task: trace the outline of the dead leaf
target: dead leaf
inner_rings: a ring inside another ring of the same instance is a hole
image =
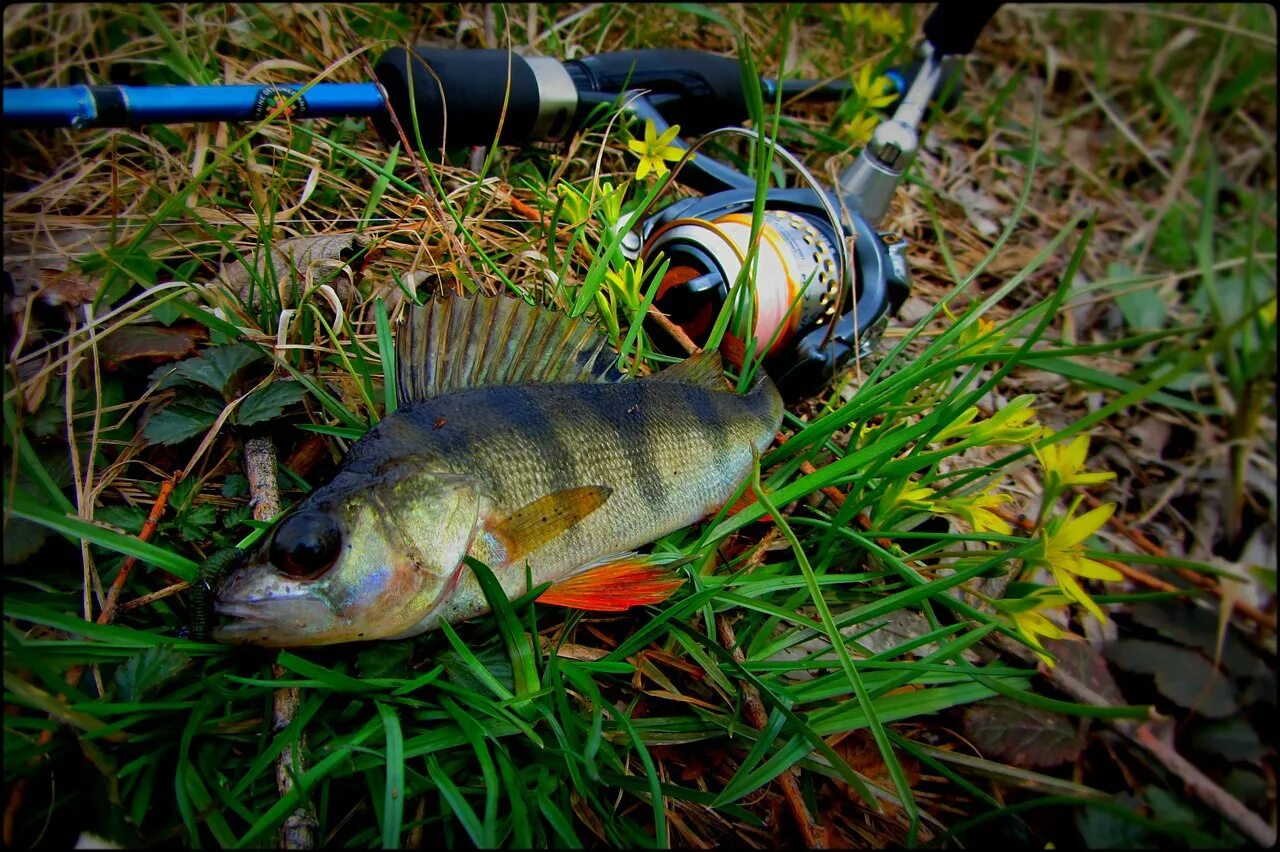
[[[1099,695],[1116,705],[1126,705],[1124,697],[1110,672],[1105,659],[1086,641],[1067,639],[1054,640],[1048,638],[1044,643],[1046,650],[1056,658],[1058,668],[1087,686]]]
[[[310,235],[282,241],[271,245],[268,252],[254,245],[241,250],[241,259],[231,256],[225,260],[217,275],[218,280],[243,300],[250,303],[258,296],[257,288],[272,280],[283,295],[280,303],[288,305],[289,283],[296,278],[300,282],[306,282],[310,273],[312,283],[317,284],[327,280],[343,303],[347,302],[354,292],[355,276],[348,263],[354,253],[368,244],[369,238],[362,235],[347,233]],[[339,275],[331,275],[334,269],[342,269]],[[268,273],[268,258],[272,267]]]
[[[208,335],[198,326],[184,326],[166,327],[158,325],[128,325],[102,339],[101,350],[108,361],[118,364],[131,360],[145,358],[154,359],[162,363],[187,357],[195,354],[197,341]]]
[[[40,362],[32,361],[20,363],[17,368],[20,391],[22,395],[24,410],[28,413],[33,413],[38,409],[44,398],[53,371],[48,369],[52,356],[46,355]]]
[[[880,751],[869,732],[864,730],[854,732],[835,743],[833,749],[852,769],[873,783],[886,788],[892,787],[893,782]],[[911,788],[915,788],[920,778],[921,772],[919,763],[900,751],[896,755]],[[854,801],[863,802],[861,796],[846,784],[837,781],[838,786]]]
[[[964,723],[967,734],[985,755],[998,757],[1015,765],[1026,768],[1055,766],[1075,758],[1083,748],[1084,742],[1076,726],[1065,716],[1002,697],[970,706],[964,713]]]
[[[61,271],[45,268],[40,270],[39,277],[40,283],[39,292],[44,301],[51,306],[66,304],[73,308],[93,301],[98,291],[98,283],[85,280],[76,273],[65,270]]]

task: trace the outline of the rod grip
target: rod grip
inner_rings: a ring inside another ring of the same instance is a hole
[[[618,93],[628,89],[648,91],[650,100],[657,105],[669,123],[681,125],[682,134],[694,134],[722,126],[738,124],[748,117],[739,62],[735,59],[703,51],[687,49],[642,49],[598,54],[566,62],[565,66],[580,90],[602,93]]]
[[[497,135],[499,143],[517,145],[530,141],[539,110],[539,92],[535,73],[523,57],[503,49],[445,49],[419,46],[410,51],[402,47],[391,48],[375,65],[375,75],[387,93],[387,102],[402,126],[411,145],[417,145],[413,127],[414,117],[426,149],[491,144]],[[399,140],[399,135],[387,112],[374,117],[375,128],[389,145]]]
[[[938,55],[967,54],[972,50],[981,32],[1001,4],[996,2],[976,2],[972,3],[942,2],[935,9],[923,25],[924,37],[931,43]]]

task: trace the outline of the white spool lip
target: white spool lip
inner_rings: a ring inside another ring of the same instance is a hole
[[[790,312],[792,295],[795,289],[779,246],[764,231],[757,269],[757,305],[754,336],[758,346],[765,347],[773,340],[770,353],[781,349],[794,332],[794,328],[778,330],[789,321],[793,327],[799,318]],[[661,246],[677,240],[693,243],[708,253],[727,283],[736,281],[746,261],[744,254],[728,231],[738,229],[744,246],[750,239],[750,224],[734,218],[740,214],[731,214],[713,222],[696,218],[673,219],[651,235],[642,252],[646,256]],[[760,286],[761,280],[779,282],[783,286]],[[705,238],[709,234],[716,239],[712,240]]]

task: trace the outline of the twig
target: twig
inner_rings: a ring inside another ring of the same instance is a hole
[[[826,848],[829,844],[829,834],[826,828],[816,823],[806,808],[798,780],[798,770],[793,767],[779,775],[779,781],[794,818],[799,827],[807,848]],[[749,722],[759,730],[764,730],[767,723],[767,715],[756,688],[750,683],[743,683],[744,709]],[[729,651],[735,661],[740,664],[745,663],[745,656],[738,645],[732,626],[723,615],[717,614],[715,618],[717,631],[722,645]]]
[[[280,501],[276,472],[277,458],[274,444],[269,438],[255,437],[244,441],[244,464],[250,492],[250,502],[255,520],[267,521],[279,513]],[[315,834],[318,822],[308,803],[294,810],[279,829],[278,847],[284,849],[311,849],[315,847]],[[299,774],[305,770],[305,734],[298,735],[296,759],[293,746],[287,744],[276,759],[276,787],[282,799],[293,791],[295,760]],[[273,733],[279,733],[292,722],[300,700],[298,688],[286,687],[275,691],[273,698]],[[277,664],[273,666],[273,677],[284,678],[286,670]]]
[[[178,470],[169,479],[163,482],[156,500],[139,534],[139,541],[147,542],[156,528],[174,488],[184,475],[184,471]],[[137,561],[136,556],[128,556],[109,589],[103,608],[97,620],[97,624],[108,624],[114,619],[120,594],[124,585]]]
[[[1175,775],[1182,779],[1193,793],[1231,823],[1253,842],[1270,849],[1276,842],[1276,830],[1179,754],[1173,746],[1160,739],[1153,730],[1150,722],[1139,723],[1122,719],[1111,719],[1107,722],[1120,733],[1143,748]],[[1040,671],[1055,688],[1079,702],[1100,707],[1116,706],[1060,666],[1050,668],[1040,665]],[[1034,654],[1020,643],[1002,634],[992,634],[992,641],[1003,651],[1027,663],[1037,662]]]
[[[125,602],[118,607],[118,611],[127,611],[147,605],[181,592],[186,591],[191,588],[191,583],[182,581],[159,590]]]

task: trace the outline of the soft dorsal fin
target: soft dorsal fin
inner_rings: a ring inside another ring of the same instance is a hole
[[[715,390],[725,390],[725,382],[722,361],[719,351],[705,350],[646,378],[650,381],[680,382]]]
[[[468,388],[526,383],[583,383],[616,381],[622,377],[616,366],[617,357],[591,321],[534,306],[513,297],[434,297],[424,305],[413,307],[398,335],[396,348],[398,401],[405,404]]]

